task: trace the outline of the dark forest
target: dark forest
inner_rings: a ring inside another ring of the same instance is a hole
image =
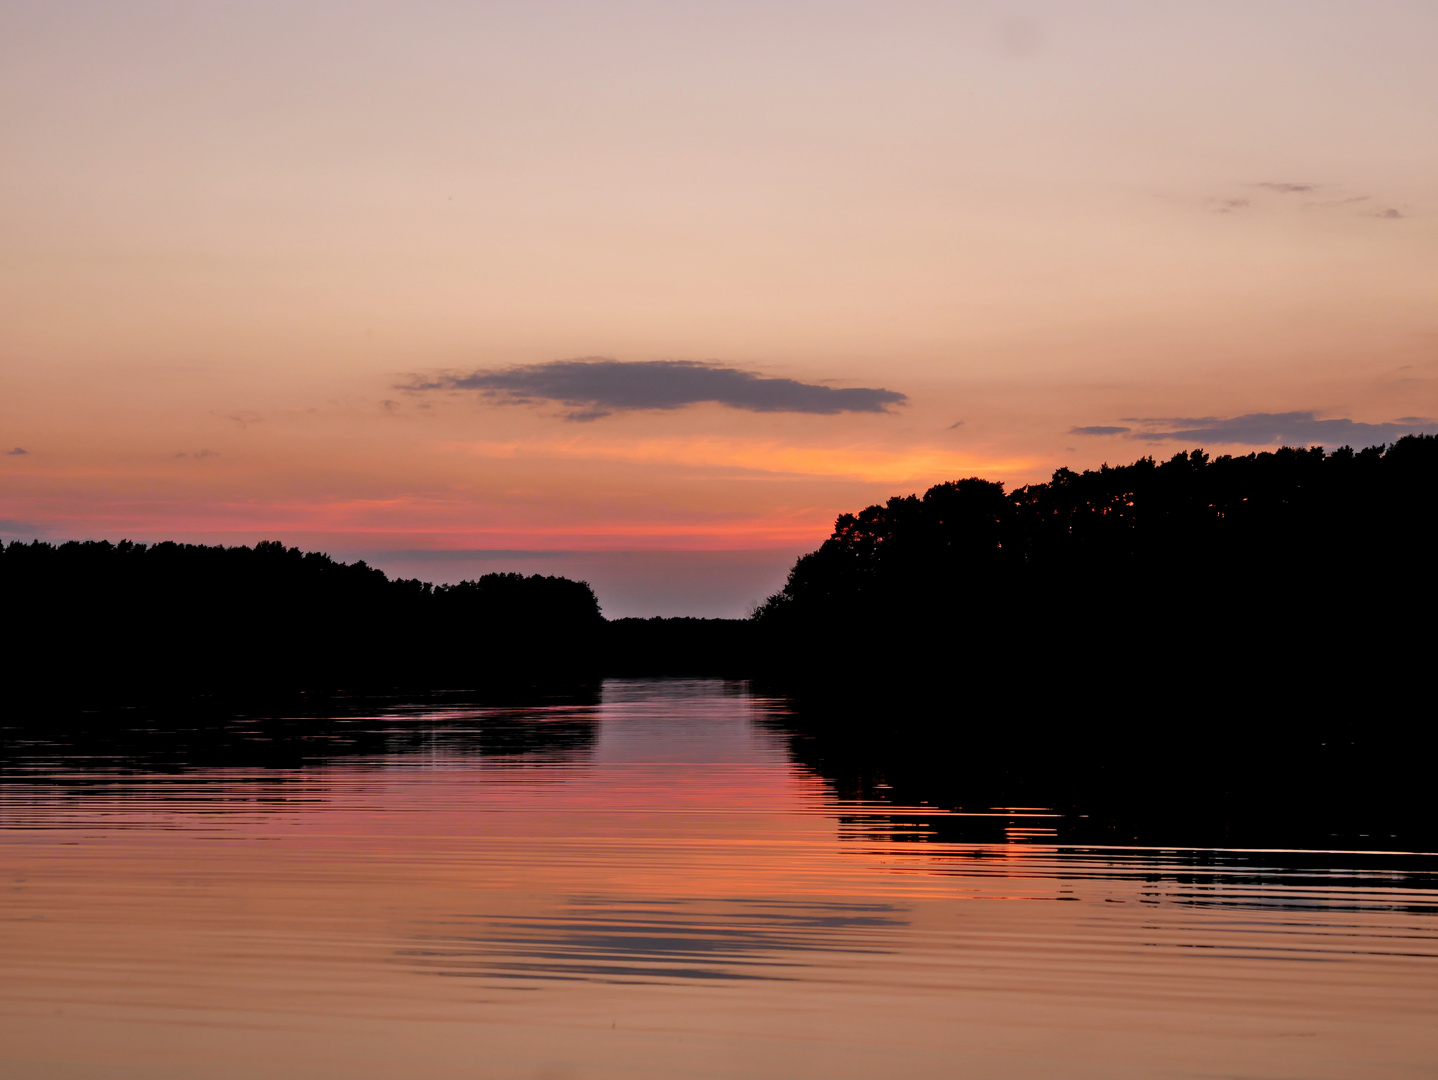
[[[1291,449],[1211,459],[1199,450],[1079,473],[1060,468],[1050,481],[1013,490],[976,478],[947,483],[839,518],[832,535],[817,551],[799,558],[784,589],[755,613],[769,653],[767,666],[820,692],[841,671],[851,686],[868,678],[1011,709],[1033,703],[1096,714],[1293,710],[1299,706],[1370,711],[1413,707],[1429,692],[1435,592],[1435,527],[1438,523],[1438,437],[1410,436],[1385,449]]]
[[[585,685],[606,674],[750,675],[798,696],[866,702],[873,693],[1012,715],[1035,707],[1084,715],[1375,713],[1416,709],[1429,695],[1435,589],[1434,539],[1438,515],[1438,437],[1416,436],[1362,451],[1310,448],[1210,458],[1200,450],[1081,472],[1059,469],[1050,481],[1013,490],[977,477],[954,481],[840,517],[829,540],[795,564],[784,588],[748,619],[605,619],[589,585],[561,578],[504,574],[439,587],[270,542],[247,547],[91,542],[10,544],[0,549],[0,590],[7,616],[6,679],[13,693],[112,700],[322,690],[554,688]]]

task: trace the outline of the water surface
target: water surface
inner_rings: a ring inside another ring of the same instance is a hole
[[[966,817],[871,794],[858,798],[791,758],[782,704],[720,682],[609,681],[598,702],[515,709],[401,704],[297,727],[237,720],[218,743],[151,731],[79,744],[30,735],[8,742],[0,801],[0,1073],[21,1078],[318,1077],[1408,1077],[1438,1073],[1438,860],[1421,853],[1195,849],[1061,843],[1054,812],[1042,806],[983,808]]]

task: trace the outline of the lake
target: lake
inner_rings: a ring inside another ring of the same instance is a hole
[[[239,720],[221,729],[131,731],[81,745],[23,733],[7,742],[0,812],[0,1074],[16,1078],[800,1078],[1433,1077],[1438,1065],[1438,859],[1425,853],[1200,849],[1063,842],[1052,809],[1035,806],[947,810],[895,803],[881,785],[858,796],[794,757],[783,701],[756,696],[741,682],[610,679],[597,700],[521,708],[391,703],[317,722]]]

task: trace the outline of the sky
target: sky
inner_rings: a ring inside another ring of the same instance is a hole
[[[1290,444],[1367,445],[1438,425],[1438,6],[1425,2],[742,2],[72,3],[0,0],[0,537],[246,543],[270,538],[438,582],[511,568],[591,580],[608,615],[740,615],[781,585],[793,557],[822,543],[839,513],[965,475],[1026,484],[1051,473],[1201,446],[1216,455]]]

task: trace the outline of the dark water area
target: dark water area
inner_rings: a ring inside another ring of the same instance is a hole
[[[1368,850],[1438,850],[1438,816],[1431,804],[1431,766],[1438,743],[1428,726],[1396,718],[1321,718],[1296,712],[1283,719],[1236,709],[1227,715],[1185,715],[1177,710],[1163,720],[1012,711],[998,722],[999,708],[944,705],[931,698],[903,705],[792,702],[778,724],[794,760],[829,780],[838,794],[860,801],[932,807],[941,812],[920,830],[950,839],[980,839],[975,830],[1001,827],[953,811],[978,811],[997,806],[1045,806],[1053,813],[1050,835],[1060,842],[1139,844],[1170,846]]]
[[[1052,726],[984,722],[937,739],[921,717],[814,707],[722,680],[612,679],[591,688],[532,702],[325,697],[229,716],[222,710],[6,715],[0,764],[0,1074],[18,1077],[1254,1077],[1427,1077],[1438,1067],[1438,857],[1409,765],[1393,763],[1401,792],[1385,796],[1379,744],[1298,739],[1149,746],[1065,742]]]

